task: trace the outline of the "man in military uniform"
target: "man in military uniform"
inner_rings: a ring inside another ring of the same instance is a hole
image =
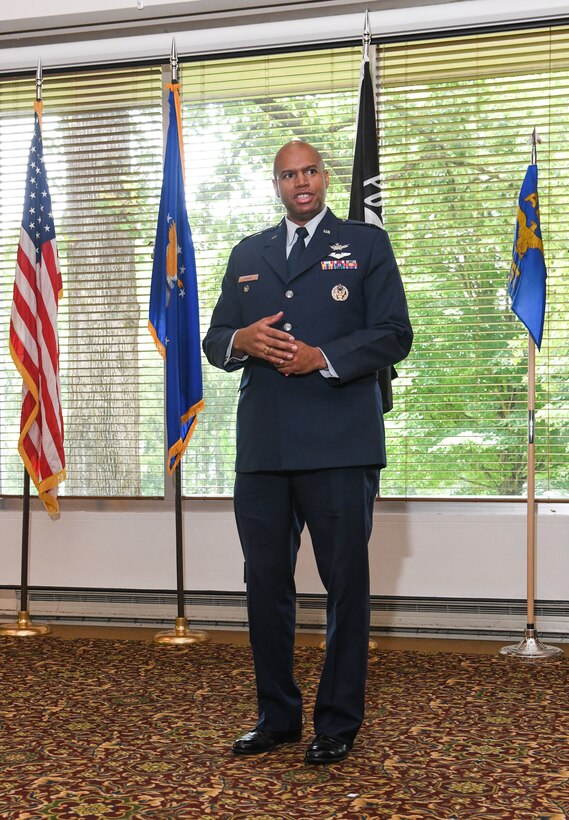
[[[235,754],[257,754],[301,739],[302,697],[293,672],[295,625],[295,566],[302,528],[308,526],[320,576],[327,592],[327,648],[314,711],[315,736],[304,757],[308,764],[333,763],[346,757],[363,720],[370,620],[368,547],[380,470],[385,464],[385,437],[377,371],[395,364],[409,354],[412,335],[402,283],[387,235],[382,228],[338,218],[324,205],[329,178],[320,153],[308,143],[293,141],[280,148],[274,163],[274,188],[287,212],[280,225],[243,240],[233,249],[203,348],[210,363],[227,371],[243,368],[237,417],[237,449],[234,509],[246,566],[249,627],[255,668],[259,714],[256,728],[234,742]]]

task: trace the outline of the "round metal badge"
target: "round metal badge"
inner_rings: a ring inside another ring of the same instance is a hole
[[[348,288],[342,284],[338,284],[334,286],[331,292],[332,298],[337,301],[344,301],[348,298],[349,294]]]

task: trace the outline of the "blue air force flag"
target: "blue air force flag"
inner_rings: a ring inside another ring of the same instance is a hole
[[[546,298],[546,269],[540,225],[540,216],[537,186],[538,180],[537,164],[529,164],[520,192],[514,240],[512,261],[509,279],[508,288],[511,299],[511,308],[526,327],[538,348],[540,350],[543,332]]]
[[[173,472],[181,459],[197,423],[198,413],[204,408],[202,378],[199,317],[195,256],[185,201],[182,130],[178,84],[169,84],[169,121],[162,188],[154,252],[149,312],[149,329],[159,351],[165,360],[166,380],[166,412],[169,474]]]

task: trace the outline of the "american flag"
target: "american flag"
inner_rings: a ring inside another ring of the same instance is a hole
[[[18,449],[27,470],[48,513],[52,515],[58,514],[57,486],[65,477],[64,435],[59,382],[59,347],[57,327],[58,302],[62,294],[62,281],[59,264],[51,202],[44,162],[41,125],[42,103],[36,100],[33,135],[26,174],[26,194],[18,249],[10,330],[10,350],[13,361],[23,379],[23,398]]]

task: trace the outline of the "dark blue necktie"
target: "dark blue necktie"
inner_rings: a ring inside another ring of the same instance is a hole
[[[300,270],[302,257],[305,250],[305,237],[308,236],[308,230],[303,226],[296,228],[297,241],[293,245],[289,254],[287,261],[289,276],[293,276]]]

